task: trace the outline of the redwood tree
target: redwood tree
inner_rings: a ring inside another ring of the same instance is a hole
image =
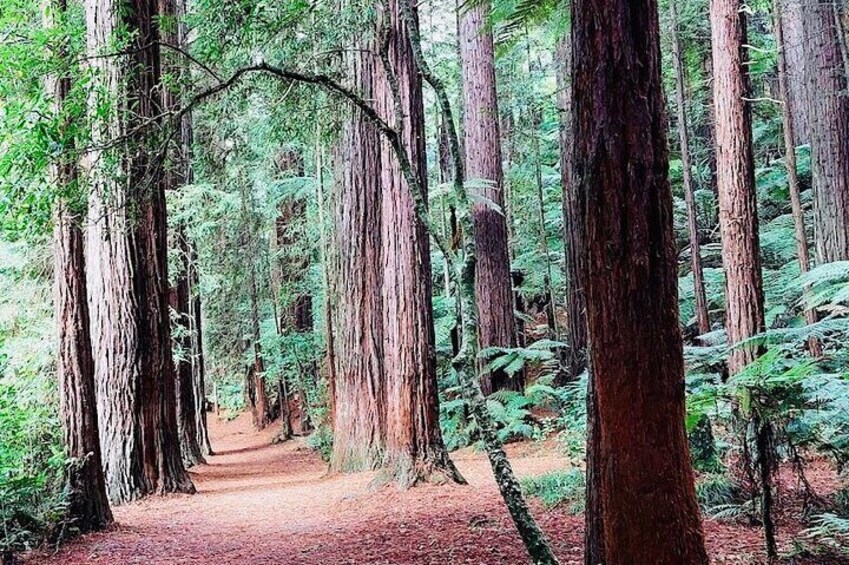
[[[781,17],[782,37],[781,48],[785,60],[787,88],[787,94],[785,99],[789,102],[794,137],[797,143],[807,143],[810,139],[810,103],[808,97],[805,44],[803,20],[803,0],[779,0],[773,4]]]
[[[415,202],[392,149],[384,139],[381,154],[382,211],[383,317],[383,372],[386,384],[386,442],[385,462],[391,475],[403,489],[430,479],[463,481],[448,456],[442,439],[439,418],[435,339],[432,309],[432,285],[429,236],[426,227],[416,215]],[[379,30],[382,64],[375,94],[377,110],[391,123],[401,123],[405,145],[422,184],[426,178],[425,125],[421,78],[414,63],[406,26],[403,22],[398,3],[411,0],[386,0],[380,14]]]
[[[151,135],[138,135],[139,126],[158,122],[161,108],[158,17],[156,4],[139,0],[86,0],[85,5],[88,60],[95,78],[90,97],[93,151],[88,154],[90,226],[87,243],[89,258],[87,270],[101,445],[109,497],[118,504],[150,493],[195,492],[182,463],[177,433],[167,280],[167,231],[161,163],[156,162],[157,145]],[[127,54],[113,55],[118,38],[129,38]]]
[[[562,200],[564,223],[564,238],[566,251],[567,319],[569,350],[568,368],[571,378],[577,378],[586,368],[587,331],[586,326],[586,306],[583,288],[580,281],[583,220],[579,196],[573,181],[572,162],[573,156],[571,82],[571,42],[569,36],[563,36],[558,42],[556,51],[557,63],[557,99],[560,122],[560,156]]]
[[[503,196],[504,178],[502,167],[495,69],[493,36],[487,21],[491,6],[490,0],[462,6],[460,29],[460,50],[462,65],[464,104],[464,144],[467,179],[484,182],[475,191],[491,202],[478,202],[473,207],[477,263],[476,268],[476,291],[479,314],[479,340],[481,348],[493,347],[515,347],[517,338],[514,317],[514,302],[509,258],[507,225],[504,212],[505,201]],[[511,378],[504,370],[483,375],[481,384],[485,395],[503,389],[521,390],[524,383],[520,372]]]
[[[383,345],[381,219],[381,175],[380,138],[359,110],[352,112],[335,149],[336,182],[334,219],[335,277],[333,284],[337,303],[333,308],[334,324],[333,346],[335,366],[332,385],[334,438],[331,468],[338,471],[352,471],[378,468],[383,462],[385,420],[385,385],[383,367]],[[352,52],[348,61],[352,80],[364,97],[371,98],[374,94],[374,81],[379,63],[373,49],[359,49]]]
[[[286,194],[278,204],[278,215],[275,221],[273,242],[276,253],[276,259],[272,268],[272,284],[276,308],[283,307],[278,316],[277,327],[279,335],[312,333],[313,329],[313,304],[312,295],[303,289],[305,274],[309,267],[310,249],[306,247],[305,235],[307,219],[307,200],[301,196]],[[314,381],[317,374],[317,367],[313,363],[294,374],[298,397],[290,397],[288,384],[282,374],[278,383],[278,404],[280,408],[282,429],[281,438],[288,438],[294,433],[305,434],[312,428],[307,409],[305,378]],[[304,162],[301,153],[294,149],[289,148],[282,151],[276,159],[278,170],[284,175],[299,178],[304,176]],[[298,429],[293,429],[292,407],[294,399],[297,417]]]
[[[658,16],[656,1],[574,0],[572,6],[574,68],[573,83],[575,159],[575,181],[582,198],[585,227],[584,268],[591,363],[594,380],[598,439],[589,446],[597,463],[595,469],[603,526],[596,554],[588,552],[586,563],[707,564],[707,560],[684,424],[684,371],[682,339],[678,323],[676,253],[673,230],[672,196],[668,180],[667,124],[661,78]],[[592,526],[594,507],[589,506],[588,525]]]
[[[733,347],[729,360],[729,371],[733,376],[757,357],[758,351],[755,347],[734,347],[764,330],[764,303],[752,142],[751,109],[746,98],[749,93],[748,77],[744,69],[746,36],[745,14],[740,0],[711,0],[710,11],[712,38],[713,82],[717,160],[717,181],[723,265],[726,276],[726,327],[729,345]]]
[[[808,78],[810,111],[809,118],[814,201],[814,227],[817,261],[822,263],[849,259],[849,99],[846,95],[848,83],[841,46],[841,39],[835,8],[832,3],[821,0],[802,0],[802,15],[806,61],[805,68]]]
[[[791,91],[788,64],[788,52],[784,32],[784,21],[780,0],[775,0],[773,4],[774,16],[774,33],[778,49],[778,74],[780,95],[783,102],[781,109],[786,171],[794,225],[798,259],[801,274],[807,273],[810,269],[809,247],[806,233],[800,186],[797,169],[795,124],[793,119],[795,106]],[[821,355],[821,346],[816,338],[810,338],[809,349],[814,356]],[[807,323],[812,324],[818,321],[815,309],[806,308],[804,314]],[[809,292],[809,288],[805,288],[805,297]]]
[[[61,419],[66,455],[74,461],[68,468],[67,483],[68,499],[67,516],[82,533],[101,529],[113,521],[106,492],[99,439],[88,303],[87,304],[83,232],[81,226],[82,213],[69,204],[68,200],[60,199],[56,204],[54,218],[54,306],[58,329],[58,358],[57,369]],[[77,163],[67,154],[62,154],[52,167],[51,180],[63,194],[73,193],[77,180]],[[65,101],[71,91],[71,80],[69,76],[55,77],[50,76],[47,85],[48,94],[52,96],[56,113],[62,117]],[[47,26],[51,26],[64,19],[67,8],[66,0],[54,0],[46,11]],[[67,59],[64,47],[60,47],[59,57]]]
[[[174,231],[174,237],[179,256],[179,267],[176,277],[175,287],[171,289],[171,306],[177,315],[178,342],[182,353],[175,361],[176,410],[179,439],[184,463],[189,467],[205,462],[199,438],[196,390],[190,355],[192,350],[189,271],[190,251],[185,226],[180,223]],[[163,175],[166,190],[177,190],[186,184],[191,168],[183,141],[183,125],[181,122],[173,143],[169,144],[170,149]],[[173,111],[180,107],[182,68],[183,61],[176,50],[162,50],[162,74],[169,74],[172,80],[162,90],[162,110]],[[179,47],[181,43],[179,19],[182,15],[182,0],[158,0],[162,26],[161,33],[162,41],[166,44]]]

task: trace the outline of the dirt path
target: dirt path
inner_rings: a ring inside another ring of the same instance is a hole
[[[248,418],[243,417],[229,423],[212,422],[213,448],[219,453],[191,472],[199,494],[151,498],[114,509],[117,525],[109,531],[86,536],[67,545],[51,556],[32,556],[28,562],[59,564],[273,564],[292,565],[465,564],[486,565],[526,563],[526,556],[499,497],[485,457],[468,449],[452,455],[470,486],[423,486],[403,493],[388,487],[372,493],[368,488],[374,474],[328,475],[325,464],[299,441],[271,445],[276,428],[260,433],[253,432]],[[746,556],[760,553],[759,531],[708,522],[706,527],[715,563],[752,563]],[[535,513],[554,543],[562,564],[582,563],[583,518],[570,516],[563,510],[547,511],[535,505]],[[510,447],[514,467],[520,476],[534,475],[565,466],[565,461],[533,444]]]

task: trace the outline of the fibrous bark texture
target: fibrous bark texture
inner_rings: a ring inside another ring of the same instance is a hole
[[[479,347],[515,347],[517,340],[508,245],[508,232],[504,210],[502,158],[500,144],[499,121],[495,76],[493,35],[486,24],[491,2],[485,1],[463,8],[460,27],[461,56],[463,71],[465,157],[467,178],[486,184],[474,190],[489,201],[478,202],[473,205],[476,252],[476,292],[479,315]],[[522,390],[524,382],[520,372],[512,378],[502,370],[482,375],[481,383],[484,394],[503,389]]]
[[[791,109],[792,125],[797,143],[807,143],[810,139],[810,102],[808,98],[808,93],[806,67],[806,60],[802,5],[803,0],[779,0],[775,5],[780,14],[783,34],[782,48],[786,62],[787,100]]]
[[[110,147],[88,153],[88,171],[92,184],[89,201],[90,223],[87,239],[89,258],[87,268],[101,443],[109,497],[115,504],[153,493],[195,491],[181,460],[177,431],[167,281],[167,241],[164,188],[152,139],[130,134],[139,124],[155,120],[160,113],[159,58],[156,4],[141,1],[87,0],[85,4],[88,51],[96,85],[91,89],[90,108],[95,122],[92,133],[93,147]],[[118,36],[131,38],[130,55],[98,57],[104,53],[113,53]],[[108,115],[103,117],[103,96],[108,96]]]
[[[579,195],[573,181],[573,158],[571,80],[571,40],[567,35],[558,40],[556,55],[557,59],[557,98],[560,121],[560,150],[561,184],[563,196],[564,237],[566,252],[566,281],[567,289],[566,304],[568,315],[567,323],[569,350],[568,366],[570,378],[575,379],[586,369],[586,349],[587,345],[586,308],[584,292],[580,279],[583,224]]]
[[[814,195],[814,228],[817,262],[824,263],[849,259],[849,98],[847,94],[847,78],[841,46],[842,39],[835,8],[831,1],[815,0],[802,0],[802,18],[805,34],[806,69],[808,80],[810,109],[809,120],[810,127],[811,161]]]
[[[334,221],[335,225],[336,273],[334,289],[337,300],[334,310],[334,342],[335,378],[333,382],[334,408],[333,420],[334,438],[331,468],[338,471],[352,471],[378,468],[383,461],[385,420],[385,387],[383,367],[383,343],[381,229],[380,138],[359,111],[354,111],[345,127],[334,154],[336,178]],[[359,91],[367,98],[373,97],[375,74],[380,63],[372,45],[370,50],[357,50],[350,55],[349,66]]]
[[[57,371],[60,395],[60,412],[66,453],[72,460],[68,468],[68,515],[75,527],[84,533],[101,529],[113,521],[107,496],[98,433],[94,373],[86,292],[85,265],[83,249],[84,236],[76,219],[60,204],[55,219],[54,236],[55,300],[59,350]]]
[[[707,560],[684,424],[684,370],[681,333],[678,324],[676,257],[673,229],[672,195],[668,181],[667,125],[661,79],[658,17],[656,1],[576,0],[572,4],[574,70],[573,81],[575,161],[575,182],[582,195],[585,225],[584,275],[598,440],[589,447],[598,464],[594,466],[603,520],[603,556],[593,556],[593,563],[707,564]]]
[[[79,218],[75,217],[67,202],[60,200],[56,205],[54,220],[54,304],[58,334],[58,349],[57,370],[63,440],[67,456],[71,459],[66,476],[68,496],[67,516],[82,533],[104,529],[113,519],[106,492],[99,441],[94,374],[86,284],[84,249],[84,236]],[[51,180],[61,192],[72,192],[78,171],[77,162],[69,154],[61,154],[51,168]],[[49,76],[47,80],[47,95],[52,96],[56,113],[61,116],[72,85],[70,77]],[[53,0],[45,11],[45,24],[50,28],[66,17],[67,4],[66,0]],[[64,58],[68,55],[63,47],[59,54]],[[67,124],[63,119],[63,134]]]
[[[386,411],[385,462],[388,473],[402,489],[423,481],[462,480],[448,456],[442,439],[439,418],[435,339],[432,312],[432,285],[429,237],[426,228],[417,217],[413,197],[390,145],[384,140],[381,152],[382,218],[383,361],[383,372],[386,384]],[[414,63],[406,27],[402,20],[398,3],[411,0],[387,0],[379,16],[383,47],[383,60],[376,84],[375,96],[377,109],[391,123],[400,123],[406,149],[422,183],[422,190],[426,195],[426,175],[425,126],[421,78]]]
[[[717,159],[717,180],[723,265],[726,276],[726,327],[729,345],[733,347],[728,362],[730,374],[735,374],[757,357],[758,349],[752,346],[736,347],[740,342],[764,330],[764,305],[756,195],[755,188],[750,105],[746,100],[748,93],[748,79],[743,66],[745,59],[744,49],[746,34],[745,14],[740,0],[711,0],[710,8],[712,33],[714,98]]]

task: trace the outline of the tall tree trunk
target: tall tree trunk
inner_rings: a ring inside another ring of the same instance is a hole
[[[515,347],[517,341],[508,245],[507,225],[504,211],[505,201],[503,194],[504,183],[500,142],[498,105],[496,92],[493,37],[486,21],[492,4],[487,0],[476,5],[464,7],[461,17],[460,36],[463,74],[465,151],[467,176],[470,180],[483,181],[487,185],[475,190],[501,209],[496,211],[491,204],[478,202],[473,207],[477,263],[476,268],[476,291],[479,314],[479,347]],[[482,375],[482,387],[485,395],[501,389],[521,390],[524,385],[522,373],[511,377],[503,370]]]
[[[200,285],[200,279],[197,264],[197,253],[193,242],[189,241],[189,256],[188,275],[190,287],[190,314],[191,354],[192,370],[195,393],[198,442],[204,456],[212,455],[213,453],[208,431],[207,415],[204,353],[203,344],[203,334]]]
[[[811,162],[814,196],[814,227],[817,261],[823,263],[849,259],[849,99],[846,95],[847,79],[841,47],[841,38],[835,11],[831,3],[820,0],[803,0],[803,22],[805,30],[806,71],[808,75],[812,157]]]
[[[83,533],[103,529],[113,520],[107,496],[98,435],[93,359],[91,350],[83,246],[84,238],[77,219],[61,202],[57,206],[54,231],[55,307],[58,324],[59,354],[57,371],[60,395],[60,413],[66,454],[74,462],[68,466],[67,489],[69,494],[67,512],[74,526]],[[64,184],[70,171],[62,165],[66,170],[59,173],[58,180]]]
[[[477,330],[477,303],[475,295],[475,244],[473,236],[474,227],[469,213],[458,218],[462,224],[462,257],[458,265],[456,254],[448,252],[449,244],[441,242],[440,247],[451,264],[462,305],[461,351],[452,361],[452,366],[464,390],[468,405],[478,426],[482,442],[489,458],[495,479],[513,521],[533,563],[537,565],[556,565],[557,561],[547,540],[533,518],[496,432],[477,378],[473,378],[473,368],[476,364]],[[417,19],[411,2],[401,2],[400,7],[410,39],[413,57],[421,75],[435,91],[443,119],[447,125],[451,151],[455,161],[453,191],[457,202],[466,211],[471,211],[470,200],[466,187],[460,140],[454,127],[451,106],[445,86],[433,73],[423,55]],[[438,237],[438,232],[426,208],[426,199],[422,190],[421,181],[413,168],[399,131],[392,135],[381,127],[385,139],[391,142],[413,197],[417,216],[432,237]]]
[[[672,53],[676,87],[676,97],[678,129],[683,173],[684,192],[688,217],[688,227],[691,255],[691,265],[694,287],[695,305],[699,334],[704,335],[710,331],[710,322],[702,266],[696,209],[695,205],[690,153],[688,126],[686,114],[686,106],[683,59],[678,31],[678,20],[676,4],[676,0],[670,0],[670,11],[672,30]]]
[[[442,117],[440,120],[438,146],[440,178],[440,183],[450,183],[454,173],[454,164],[449,145],[447,125]],[[445,288],[446,296],[450,297],[453,292],[455,303],[455,323],[450,332],[450,338],[452,349],[452,357],[459,353],[460,343],[460,326],[461,322],[460,301],[455,288],[452,292],[450,265],[446,259],[444,268]],[[456,212],[456,207],[452,204],[448,211],[444,239],[450,241],[452,248],[456,249],[459,244],[460,235]]]
[[[196,397],[197,388],[192,364],[191,305],[189,273],[190,252],[186,234],[182,226],[178,226],[175,234],[178,246],[181,269],[172,292],[171,306],[177,314],[177,327],[180,333],[179,342],[181,354],[175,362],[176,378],[176,401],[179,439],[184,463],[188,468],[205,462],[201,446],[198,425],[198,405]]]
[[[432,314],[432,285],[429,236],[426,228],[416,216],[415,202],[391,147],[385,140],[381,152],[382,213],[383,317],[383,372],[386,384],[386,430],[385,463],[389,474],[401,488],[408,488],[422,481],[443,480],[463,481],[447,454],[440,431],[436,366],[435,338]],[[385,0],[379,18],[382,64],[375,90],[376,107],[389,123],[399,124],[410,159],[420,179],[426,179],[425,124],[421,77],[414,62],[407,30],[400,13],[399,3],[412,0]]]
[[[99,530],[111,523],[113,519],[107,496],[99,440],[94,374],[86,284],[84,249],[84,238],[79,219],[66,201],[59,201],[56,205],[54,217],[54,305],[58,334],[58,357],[57,370],[63,440],[67,456],[74,462],[67,467],[66,487],[68,494],[67,518],[83,533]],[[77,165],[73,157],[63,153],[51,167],[51,180],[62,193],[67,193],[76,182]],[[66,76],[48,76],[46,93],[53,98],[55,111],[61,116],[65,110],[64,106],[71,89],[71,78]],[[45,22],[48,27],[64,23],[67,11],[67,0],[53,0],[46,9]],[[66,63],[68,58],[66,48],[61,45],[59,55]],[[62,118],[62,133],[67,135],[67,120]]]
[[[261,335],[259,301],[259,290],[254,263],[249,268],[249,291],[253,357],[253,363],[248,372],[248,398],[254,427],[258,430],[264,429],[269,423],[269,410],[270,406],[265,385],[265,369],[261,343]]]
[[[135,1],[87,0],[85,5],[89,62],[95,76],[89,104],[94,122],[92,141],[96,148],[120,139],[117,145],[89,153],[87,163],[92,184],[89,203],[91,219],[87,245],[90,255],[87,267],[101,442],[109,497],[114,503],[124,502],[152,492],[195,492],[181,460],[177,430],[167,282],[167,231],[163,184],[158,163],[153,162],[157,151],[151,140],[125,137],[140,124],[155,120],[160,113],[159,54],[156,6],[148,2]],[[102,57],[103,53],[112,53],[120,30],[121,37],[132,37],[129,55]],[[112,105],[106,118],[102,116],[100,96],[107,94]]]
[[[325,362],[328,385],[328,419],[331,426],[335,410],[336,355],[335,348],[335,332],[333,324],[333,310],[336,299],[335,273],[336,257],[330,247],[327,227],[325,190],[324,185],[324,150],[321,143],[321,124],[317,121],[315,136],[316,197],[318,206],[319,234],[319,244],[321,251],[323,280],[325,291],[323,314],[324,328],[326,336],[326,358]],[[321,421],[315,424],[320,425]]]
[[[790,102],[792,123],[795,141],[799,144],[808,143],[810,139],[810,113],[811,103],[808,97],[805,44],[803,20],[803,0],[779,0],[775,5],[781,15],[783,42],[783,49],[785,61],[787,88],[788,93],[785,99]]]
[[[655,1],[575,0],[572,4],[574,71],[573,88],[574,98],[575,182],[582,196],[586,233],[583,279],[586,283],[590,349],[599,443],[590,446],[597,463],[600,504],[603,515],[603,563],[706,564],[707,560],[684,423],[684,370],[682,340],[678,322],[676,255],[673,228],[672,196],[668,180],[667,124],[662,86],[657,5]]]
[[[354,111],[345,127],[334,156],[336,175],[336,187],[334,248],[338,252],[334,330],[335,379],[333,383],[334,437],[331,468],[338,471],[353,471],[375,469],[383,463],[386,417],[383,360],[383,311],[381,290],[383,275],[381,244],[381,170],[380,139],[360,111]],[[379,63],[372,49],[363,49],[352,52],[349,64],[358,90],[369,99],[374,95],[374,79]]]
[[[313,304],[312,295],[303,289],[305,276],[309,267],[311,250],[306,236],[307,230],[307,202],[305,198],[289,195],[279,204],[275,227],[275,240],[278,255],[275,268],[281,289],[286,289],[287,300],[278,323],[278,331],[282,337],[287,330],[299,334],[313,333]],[[314,383],[317,377],[317,369],[311,361],[304,372],[298,371],[295,375],[295,383],[297,398],[288,399],[279,398],[282,413],[291,414],[289,403],[295,400],[299,415],[297,430],[291,429],[292,433],[306,433],[310,427],[307,397],[308,391],[304,381],[304,376]],[[278,168],[282,174],[299,178],[305,175],[303,156],[297,151],[290,148],[280,154],[277,160]],[[281,388],[288,393],[290,386]]]
[[[176,409],[179,440],[184,464],[189,467],[205,462],[198,438],[198,424],[194,377],[189,356],[191,352],[190,317],[190,294],[188,274],[189,249],[184,226],[182,223],[173,230],[180,258],[180,268],[177,274],[172,304],[177,316],[177,326],[181,335],[179,345],[183,353],[175,362]],[[175,144],[170,145],[163,173],[165,190],[177,190],[187,183],[191,166],[183,142],[183,126],[181,122]],[[171,78],[162,89],[162,110],[175,111],[181,104],[181,82],[184,71],[183,66],[184,62],[177,52],[172,50],[162,50],[162,73]],[[163,42],[169,45],[181,46],[180,24],[177,20],[182,17],[181,0],[158,0],[160,20],[163,24],[160,34]]]
[[[758,347],[735,347],[741,342],[764,330],[764,303],[756,194],[755,189],[750,105],[746,100],[749,91],[748,78],[744,70],[746,34],[745,14],[740,0],[711,0],[710,8],[712,32],[714,102],[716,126],[717,160],[717,174],[723,266],[726,274],[726,327],[729,345],[733,347],[728,361],[730,374],[735,374],[757,357]]]
[[[801,273],[807,273],[810,269],[809,249],[804,220],[804,213],[801,201],[801,192],[797,172],[795,131],[793,118],[795,105],[790,92],[787,59],[787,51],[784,35],[784,27],[781,6],[781,0],[774,0],[773,4],[774,16],[774,33],[778,49],[778,74],[780,95],[783,102],[781,106],[785,160],[792,212],[794,223],[798,259]],[[812,337],[809,341],[809,349],[812,355],[819,356],[822,352],[818,340]],[[804,312],[805,319],[807,324],[817,323],[817,315],[814,309],[806,308]],[[805,287],[804,291],[806,298],[810,291],[810,287]]]
[[[563,195],[564,238],[566,251],[567,319],[567,328],[569,347],[568,369],[571,378],[576,379],[586,368],[587,329],[585,296],[580,277],[582,266],[583,219],[581,213],[580,195],[575,187],[573,177],[573,150],[571,74],[572,61],[570,37],[564,36],[558,40],[556,53],[557,61],[557,98],[560,123],[560,150],[561,184]]]

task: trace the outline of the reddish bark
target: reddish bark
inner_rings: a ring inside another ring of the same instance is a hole
[[[711,0],[711,12],[717,159],[717,180],[723,265],[726,275],[726,327],[729,345],[733,347],[728,362],[730,374],[735,374],[758,356],[758,347],[734,347],[764,330],[764,304],[756,194],[755,189],[750,105],[746,100],[749,89],[748,78],[743,66],[746,60],[744,49],[746,34],[745,15],[740,0]]]
[[[123,140],[116,147],[90,154],[88,162],[93,185],[90,195],[91,228],[88,233],[89,262],[87,266],[101,442],[109,497],[115,502],[123,502],[153,492],[195,492],[181,459],[177,431],[167,286],[167,230],[163,181],[150,139],[126,135],[140,124],[157,120],[161,110],[159,54],[156,5],[148,2],[117,2],[110,0],[89,0],[85,3],[88,53],[97,55],[112,48],[118,29],[132,37],[131,52],[127,56],[90,59],[98,85],[118,104],[105,119],[99,116],[99,88],[92,88],[91,111],[97,118],[92,134],[95,147],[103,141]]]
[[[495,76],[493,36],[486,23],[491,6],[489,0],[462,9],[460,28],[461,55],[463,72],[465,158],[467,178],[487,183],[475,191],[501,209],[495,210],[490,203],[480,202],[473,204],[476,252],[476,293],[478,306],[480,347],[515,347],[517,342],[508,243],[508,236],[503,191],[504,185]],[[481,376],[481,384],[485,395],[501,389],[522,390],[524,383],[521,373],[511,377],[502,370]]]
[[[808,98],[806,63],[802,0],[780,0],[774,4],[776,11],[781,14],[782,34],[782,49],[785,59],[785,74],[787,95],[785,98],[789,103],[792,126],[796,143],[807,143],[810,139],[810,110],[811,104]]]
[[[568,314],[567,324],[569,347],[568,367],[570,377],[576,379],[586,368],[586,349],[587,343],[586,306],[583,287],[580,281],[581,265],[581,253],[583,234],[583,220],[581,214],[581,203],[573,179],[573,158],[571,80],[571,44],[568,37],[563,37],[557,43],[557,68],[558,110],[560,118],[560,150],[561,184],[563,196],[564,237],[566,252],[567,310]]]
[[[681,332],[678,325],[676,254],[673,230],[672,196],[668,180],[667,125],[660,66],[659,28],[656,1],[577,0],[572,3],[574,70],[573,80],[575,160],[575,180],[583,200],[585,226],[584,273],[595,408],[597,443],[591,443],[590,483],[597,482],[603,525],[603,538],[597,546],[603,555],[591,555],[592,563],[707,564],[707,560],[684,424],[684,369]],[[588,516],[588,526],[593,527],[594,516]]]
[[[435,340],[432,312],[432,291],[429,235],[426,228],[416,216],[414,199],[388,142],[383,141],[381,155],[382,212],[383,316],[383,372],[386,384],[386,441],[385,462],[388,473],[401,488],[407,488],[421,481],[446,480],[462,481],[444,447],[439,422]],[[403,140],[419,178],[426,180],[425,125],[421,78],[414,63],[407,29],[402,20],[398,3],[411,0],[387,0],[387,11],[381,11],[379,26],[386,39],[386,57],[391,69],[381,66],[375,90],[376,107],[389,123],[398,123],[397,110],[402,112]],[[393,81],[399,90],[393,94]]]
[[[83,233],[79,220],[73,213],[67,201],[60,200],[56,205],[54,219],[54,308],[57,325],[58,346],[57,371],[63,442],[67,456],[73,460],[67,471],[66,486],[68,493],[67,518],[83,533],[102,529],[113,521],[106,492],[99,438],[88,304],[87,299]],[[64,194],[72,193],[78,174],[78,163],[67,154],[62,154],[51,167],[51,182]],[[70,77],[49,76],[46,85],[47,95],[52,96],[55,112],[61,116],[72,85]],[[67,0],[53,0],[45,11],[45,24],[50,27],[67,16]],[[68,56],[66,48],[62,45],[58,55],[64,59]],[[67,135],[66,123],[63,119],[60,132]]]
[[[837,12],[831,2],[816,0],[803,0],[802,5],[806,60],[805,67],[808,78],[810,110],[809,118],[811,133],[811,165],[813,178],[815,245],[818,263],[849,260],[849,98],[845,95],[848,85],[842,49],[842,40]]]
[[[354,111],[335,150],[336,186],[334,218],[335,230],[336,267],[333,347],[335,364],[333,384],[333,414],[334,438],[331,468],[338,471],[352,471],[377,468],[383,461],[385,421],[383,346],[381,230],[380,142],[378,135],[358,111]],[[373,97],[376,68],[379,64],[373,51],[359,50],[352,53],[349,63],[358,90],[367,98]]]
[[[188,274],[189,246],[182,223],[175,230],[174,237],[180,258],[180,267],[176,277],[176,284],[171,294],[171,306],[177,314],[177,326],[181,335],[178,341],[182,354],[175,362],[176,408],[178,434],[184,465],[190,467],[204,462],[199,436],[196,391],[191,361],[192,340],[190,332],[190,292]],[[191,165],[183,140],[183,124],[179,124],[177,142],[170,147],[163,172],[165,190],[176,190],[184,186],[191,174]],[[180,79],[183,73],[182,62],[176,51],[164,49],[161,53],[162,61],[162,73],[170,76],[169,87],[162,87],[162,109],[173,111],[180,106]],[[159,31],[163,42],[172,45],[181,45],[180,29],[176,19],[182,15],[182,0],[158,0],[159,12],[167,24]]]

